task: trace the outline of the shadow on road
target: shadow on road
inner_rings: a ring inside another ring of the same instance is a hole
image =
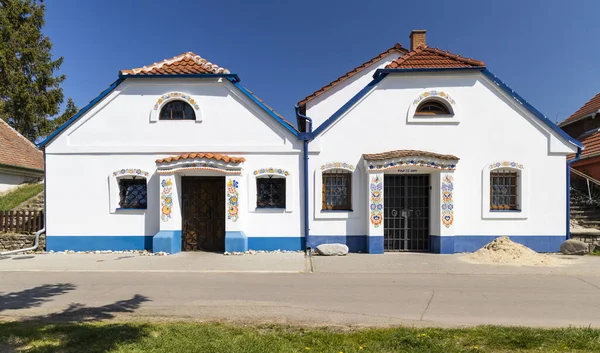
[[[93,323],[114,318],[119,314],[132,313],[144,303],[150,301],[148,297],[137,294],[131,298],[96,307],[89,307],[79,303],[72,303],[65,309],[60,311],[38,316],[25,318],[19,321],[0,323],[0,353],[9,352],[25,351],[33,353],[50,352],[106,352],[114,350],[124,344],[135,342],[149,335],[150,330],[144,324],[97,324]],[[75,285],[65,283],[64,284],[44,285],[20,291],[0,295],[0,314],[5,311],[31,308],[40,306],[55,296],[75,290]]]

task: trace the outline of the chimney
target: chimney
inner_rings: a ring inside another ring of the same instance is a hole
[[[426,45],[426,30],[413,30],[409,36],[411,40],[411,45],[410,50],[413,51],[420,46],[422,46]]]

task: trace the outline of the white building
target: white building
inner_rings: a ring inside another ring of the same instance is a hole
[[[190,53],[139,69],[122,71],[117,81],[44,142],[47,174],[47,246],[48,250],[146,249],[171,252],[190,250],[234,251],[284,249],[297,250],[330,242],[345,242],[352,251],[375,253],[386,251],[426,251],[449,253],[475,250],[496,237],[505,235],[538,251],[555,251],[568,235],[568,178],[565,155],[580,151],[582,147],[489,72],[483,63],[426,46],[425,31],[412,31],[410,52],[398,44],[299,102],[298,131],[241,85],[237,76]]]

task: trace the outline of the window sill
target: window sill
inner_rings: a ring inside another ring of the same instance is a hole
[[[330,210],[326,209],[321,209],[321,212],[332,213],[340,213],[353,212],[353,210],[351,209],[343,210],[339,209],[335,210],[334,209]]]
[[[520,210],[489,210],[489,212],[498,213],[507,213],[505,212],[512,213],[518,213],[523,212]]]
[[[261,207],[256,207],[255,210],[255,212],[270,213],[281,213],[286,212],[286,208],[279,208]]]
[[[116,208],[116,211],[145,211],[148,209],[146,208]]]

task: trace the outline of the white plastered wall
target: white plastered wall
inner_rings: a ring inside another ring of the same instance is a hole
[[[158,232],[160,219],[159,177],[156,171],[156,159],[189,152],[216,152],[245,158],[239,192],[240,211],[239,224],[247,236],[300,236],[302,232],[298,189],[302,179],[299,171],[301,147],[296,138],[226,80],[203,79],[127,79],[124,83],[68,128],[46,147],[47,183],[47,235],[153,235]],[[247,212],[256,208],[249,204],[250,183],[255,182],[254,170],[267,167],[282,168],[289,172],[293,190],[291,203],[287,212]],[[148,171],[148,210],[111,210],[109,191],[110,173],[124,168],[133,168]],[[168,92],[181,92],[193,97],[201,111],[202,121],[151,121],[153,107],[160,97]],[[182,223],[180,217],[169,221]]]
[[[439,74],[390,75],[356,105],[327,129],[316,141],[317,150],[312,151],[310,158],[310,172],[314,176],[322,164],[335,160],[360,166],[362,154],[411,149],[454,155],[460,158],[454,176],[454,210],[453,235],[560,235],[565,233],[566,216],[565,173],[566,153],[572,153],[576,148],[552,133],[521,106],[503,92],[480,73],[462,74]],[[530,182],[522,187],[529,203],[527,217],[507,217],[492,219],[485,217],[482,204],[483,168],[498,161],[515,161],[527,168]],[[460,109],[460,124],[407,123],[407,114],[413,101],[421,94],[434,90],[450,93]],[[355,215],[340,215],[339,219],[323,219],[312,216],[320,211],[319,195],[310,194],[311,235],[366,235],[368,223],[367,213],[362,211]],[[358,182],[360,189],[352,192],[364,198],[362,204],[367,205],[367,182]],[[364,171],[357,170],[354,175],[362,179]],[[439,217],[439,210],[432,210],[431,216]],[[313,176],[309,181],[313,190],[315,181]]]

